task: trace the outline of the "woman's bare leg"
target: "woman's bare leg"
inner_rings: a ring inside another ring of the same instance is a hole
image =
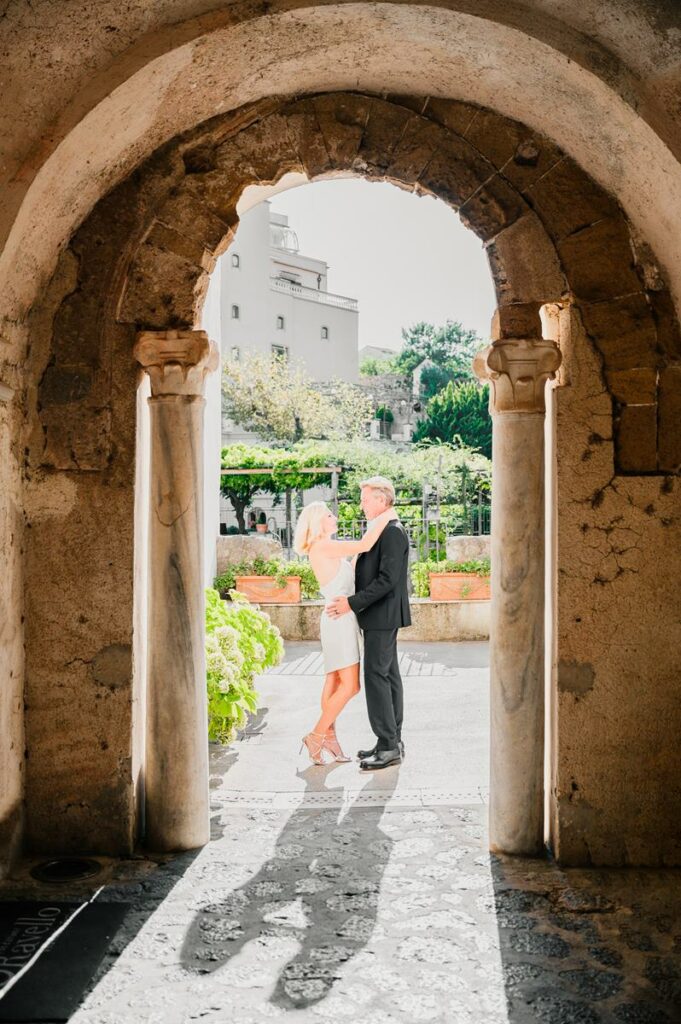
[[[359,677],[359,662],[327,676],[323,690],[322,703],[322,715],[312,731],[320,735],[326,733],[334,727],[336,719],[349,700],[357,694],[360,688]],[[333,674],[338,680],[334,685],[330,681]]]

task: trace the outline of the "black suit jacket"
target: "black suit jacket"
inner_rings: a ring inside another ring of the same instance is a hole
[[[411,625],[407,585],[409,543],[407,533],[399,522],[391,521],[384,529],[379,539],[372,549],[358,557],[355,570],[356,593],[348,598],[349,603],[362,630],[389,630]]]

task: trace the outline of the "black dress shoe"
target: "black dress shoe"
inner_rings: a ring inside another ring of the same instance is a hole
[[[399,747],[387,750],[378,750],[372,755],[364,759],[360,762],[360,768],[365,771],[382,769],[394,764],[399,764],[401,760],[401,753]]]
[[[371,757],[376,753],[378,749],[377,744],[373,748],[365,750],[359,750],[357,753],[357,757],[361,760]]]

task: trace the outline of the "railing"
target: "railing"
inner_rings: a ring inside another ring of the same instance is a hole
[[[292,295],[305,300],[354,311],[358,311],[358,304],[356,299],[338,295],[292,282],[282,278],[270,277],[270,286],[272,290]]]

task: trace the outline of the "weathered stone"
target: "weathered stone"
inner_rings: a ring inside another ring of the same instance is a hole
[[[521,191],[528,188],[562,158],[560,150],[547,138],[528,130],[526,126],[508,119],[491,110],[479,109],[464,134],[515,187]]]
[[[390,165],[393,153],[408,123],[413,118],[413,112],[407,108],[403,108],[375,100],[370,107],[368,119],[364,127],[357,155],[357,163],[368,169],[383,175]]]
[[[446,135],[440,138],[438,147],[419,177],[418,181],[421,186],[457,209],[473,196],[495,173],[493,166],[466,141],[455,135]]]
[[[129,685],[132,672],[132,649],[130,645],[116,644],[107,647],[98,652],[92,663],[93,677],[98,684],[112,689]]]
[[[528,213],[520,218],[499,234],[487,245],[487,253],[496,289],[499,306],[514,303],[543,303],[560,299],[567,290],[567,285],[554,247],[551,243],[544,227],[535,213]]]
[[[614,398],[619,402],[626,404],[650,404],[655,402],[657,398],[657,371],[651,367],[636,367],[624,370],[610,370],[606,374],[609,389]]]
[[[595,677],[592,665],[561,661],[558,666],[558,688],[563,692],[572,694],[581,698],[594,688]]]
[[[586,177],[580,167],[566,156],[558,161],[528,189],[528,198],[554,240],[559,241],[606,218],[612,218],[620,215],[618,204],[591,179]]]
[[[538,339],[542,337],[542,327],[540,315],[540,303],[514,303],[498,307],[493,315],[490,332],[490,336],[493,341],[516,338],[529,338]]]
[[[642,292],[605,302],[579,305],[586,330],[603,356],[609,372],[634,368],[653,367],[658,365],[657,337],[649,306]]]
[[[681,329],[674,302],[668,290],[664,289],[648,293],[648,298],[653,314],[655,322],[659,347],[670,360],[681,360]]]
[[[653,472],[657,469],[657,405],[628,405],[621,408],[616,425],[616,437],[618,465],[621,471],[642,473]]]
[[[408,184],[413,188],[415,183],[419,181],[421,176],[437,149],[441,141],[441,133],[437,126],[423,118],[415,117],[409,121],[394,151],[386,173],[388,177]]]
[[[460,101],[430,96],[424,104],[422,100],[420,112],[426,117],[462,136],[466,136],[468,130],[471,124],[480,114],[480,108]]]
[[[490,539],[489,535],[471,536],[447,536],[446,547],[447,558],[454,561],[468,561],[490,558]]]
[[[250,562],[257,558],[262,558],[266,560],[273,558],[283,558],[283,548],[280,540],[272,535],[255,533],[221,536],[217,540],[217,575],[224,573],[229,566],[243,562]]]
[[[493,238],[528,211],[528,206],[518,193],[502,176],[497,174],[485,182],[479,190],[460,207],[459,214],[463,223],[470,228],[485,242]]]
[[[313,103],[319,127],[323,137],[333,166],[340,169],[352,167],[358,152],[363,133],[370,116],[372,101],[367,97],[350,94],[316,96]]]
[[[289,128],[289,133],[292,147],[300,159],[306,174],[311,178],[326,172],[332,167],[332,162],[321,132],[312,100],[302,100],[291,105],[287,105],[282,108],[282,113],[286,118]]]
[[[558,252],[572,289],[578,298],[587,302],[597,302],[640,291],[640,283],[634,268],[627,223],[622,216],[618,215],[600,220],[577,231],[558,243]]]
[[[681,467],[681,366],[668,366],[660,372],[659,383],[658,406],[659,425],[658,429],[659,469],[670,472],[678,472]]]

